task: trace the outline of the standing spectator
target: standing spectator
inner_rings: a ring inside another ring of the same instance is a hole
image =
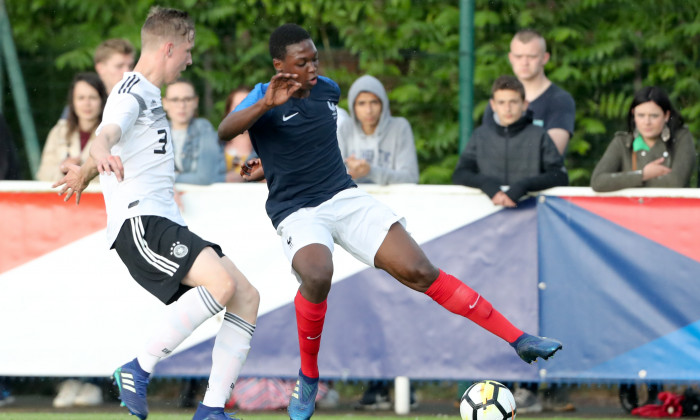
[[[397,183],[417,183],[419,175],[418,166],[413,134],[410,124],[405,118],[391,116],[388,96],[382,83],[373,76],[366,75],[357,79],[350,88],[348,98],[351,118],[338,126],[338,143],[348,171],[354,181],[361,183],[374,183],[382,185]]]
[[[19,164],[13,138],[9,127],[2,113],[0,113],[0,180],[14,180],[19,179]],[[0,398],[2,398],[2,394],[0,392]]]
[[[68,111],[66,119],[60,119],[50,131],[44,146],[40,166],[36,175],[36,179],[42,181],[55,182],[61,179],[67,171],[67,164],[82,165],[89,156],[89,146],[95,135],[95,130],[100,123],[107,96],[104,84],[96,73],[79,73],[74,78],[68,93],[67,104]]]
[[[252,145],[248,132],[246,131],[227,142],[225,147],[226,167],[227,167],[226,182],[244,182],[240,174],[241,166],[248,158],[251,154],[252,150]],[[230,93],[226,100],[225,107],[226,109],[224,117],[230,113],[250,92],[250,88],[241,86]]]
[[[474,131],[461,156],[453,176],[453,183],[479,188],[490,197],[494,205],[501,205],[507,207],[515,207],[519,199],[530,191],[536,191],[568,184],[568,177],[561,156],[547,133],[543,128],[533,125],[531,113],[527,111],[528,106],[523,85],[514,76],[501,76],[493,84],[490,104],[497,117],[497,121],[488,121]]]
[[[199,99],[191,82],[180,79],[167,86],[163,103],[163,107],[167,114],[170,124],[172,136],[172,144],[174,148],[176,175],[176,183],[182,183],[204,185],[225,181],[226,171],[223,147],[214,128],[210,122],[203,118],[195,118]]]
[[[134,47],[129,41],[119,38],[105,40],[97,47],[94,56],[94,63],[95,70],[102,80],[105,86],[108,95],[113,88],[122,78],[124,73],[133,69],[135,60],[134,53]]]
[[[101,43],[96,49],[93,57],[95,70],[104,85],[108,96],[113,87],[122,77],[124,73],[133,69],[134,63],[134,48],[130,42],[124,39],[116,38],[114,39],[109,39]],[[60,119],[67,119],[69,111],[67,105],[63,110]]]
[[[513,72],[524,86],[529,107],[533,114],[533,124],[543,127],[547,132],[562,156],[565,154],[568,143],[574,131],[575,113],[575,102],[570,94],[549,80],[544,72],[544,68],[550,58],[544,38],[538,32],[531,29],[524,29],[517,32],[511,42],[508,56]],[[493,111],[489,104],[485,111],[482,124],[495,118]]]
[[[628,113],[628,131],[617,132],[601,159],[596,166],[591,177],[591,187],[598,192],[614,191],[626,188],[649,187],[659,187],[680,188],[690,186],[690,179],[696,167],[696,155],[693,136],[687,128],[683,126],[683,119],[673,106],[666,92],[661,87],[644,87],[635,94]]]

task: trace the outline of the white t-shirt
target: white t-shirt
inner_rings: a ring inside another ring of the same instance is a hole
[[[106,103],[101,124],[97,129],[98,134],[106,125],[115,124],[121,128],[121,138],[111,149],[112,154],[121,158],[124,168],[124,179],[118,183],[114,174],[108,175],[100,174],[100,180],[107,209],[107,233],[108,247],[112,245],[124,221],[129,218],[144,215],[161,216],[181,225],[186,225],[174,200],[173,186],[175,181],[174,157],[169,125],[161,101],[161,91],[138,72],[127,72],[110,94]]]

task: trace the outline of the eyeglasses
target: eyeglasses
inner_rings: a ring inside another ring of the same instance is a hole
[[[167,101],[176,104],[183,103],[190,104],[197,98],[194,96],[189,96],[187,97],[181,97],[165,98]]]

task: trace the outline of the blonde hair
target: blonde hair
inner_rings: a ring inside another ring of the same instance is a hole
[[[132,44],[128,40],[119,38],[104,40],[96,49],[93,58],[95,64],[106,61],[115,54],[129,55],[133,55],[135,50]]]
[[[169,8],[164,8],[157,6],[153,6],[150,11],[141,31],[142,47],[146,47],[147,45],[160,39],[175,40],[179,38],[190,41],[194,38],[194,23],[187,12]]]
[[[537,31],[533,29],[521,29],[514,35],[513,39],[516,39],[524,44],[526,44],[533,40],[540,40],[542,47],[542,51],[543,53],[547,51],[546,41],[542,35]]]

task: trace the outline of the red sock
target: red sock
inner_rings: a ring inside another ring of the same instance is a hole
[[[493,308],[491,304],[479,294],[455,277],[440,270],[440,274],[425,293],[442,306],[453,313],[464,316],[487,330],[510,343],[514,342],[523,332],[510,323],[503,315]]]
[[[295,305],[301,360],[301,370],[304,375],[311,378],[319,378],[318,364],[317,360],[320,347],[321,336],[327,307],[327,301],[316,304],[309,301],[303,297],[299,290],[294,301]]]

